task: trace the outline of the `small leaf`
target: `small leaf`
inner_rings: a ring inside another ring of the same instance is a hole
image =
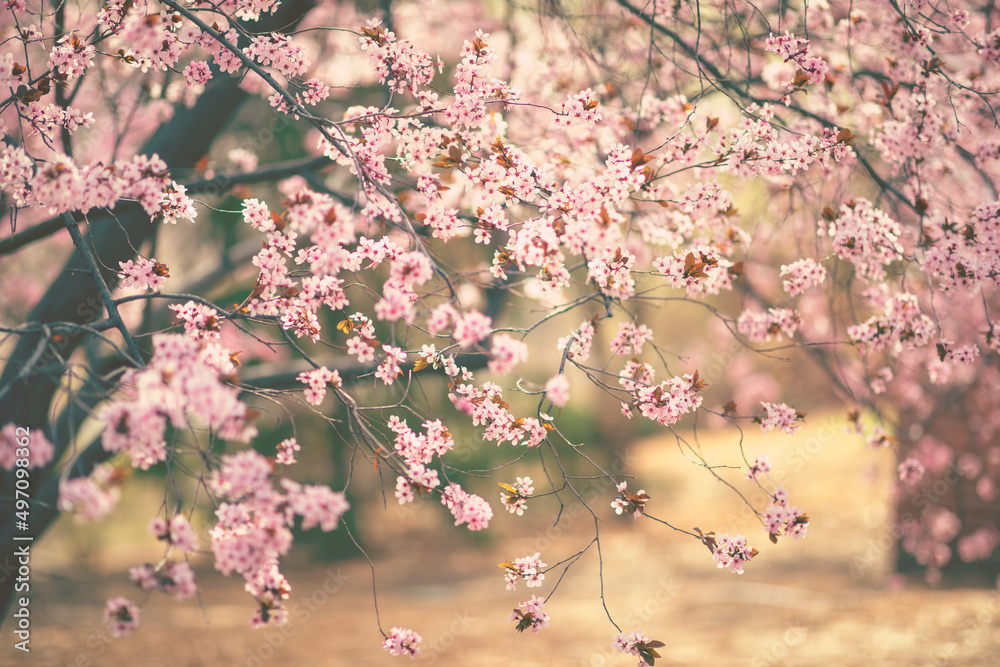
[[[857,137],[848,129],[843,127],[838,133],[836,137],[837,143],[842,143],[853,146],[853,140]]]

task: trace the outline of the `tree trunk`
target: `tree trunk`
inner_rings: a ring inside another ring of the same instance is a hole
[[[7,615],[13,597],[18,561],[15,550],[28,542],[14,542],[13,535],[40,536],[57,516],[58,477],[55,465],[73,442],[73,432],[53,432],[48,422],[51,404],[65,370],[64,362],[84,339],[86,334],[64,335],[57,341],[39,333],[22,335],[0,375],[0,426],[12,422],[46,434],[56,447],[54,462],[30,475],[31,507],[27,531],[17,531],[14,514],[15,480],[13,473],[0,474],[0,498],[4,498],[0,515],[0,621]],[[158,154],[172,170],[193,168],[247,97],[234,77],[217,77],[192,108],[178,107],[172,119],[158,129],[140,151],[144,154]],[[112,288],[116,283],[118,262],[133,259],[136,249],[153,234],[155,224],[137,204],[121,204],[111,212],[92,214],[86,239],[102,267],[103,278]],[[89,276],[81,253],[76,251],[29,316],[29,323],[47,325],[61,322],[90,323],[102,316],[103,308],[95,281]],[[291,31],[313,6],[312,0],[290,0],[282,4],[276,14],[246,27],[255,32]],[[97,442],[87,447],[72,475],[88,474],[107,455]]]

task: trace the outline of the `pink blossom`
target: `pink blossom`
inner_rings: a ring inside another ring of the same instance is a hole
[[[474,494],[467,493],[453,482],[442,490],[442,502],[451,512],[455,520],[455,526],[466,524],[469,531],[477,531],[486,528],[494,515],[491,507],[486,500]]]
[[[771,468],[771,464],[767,455],[763,455],[752,460],[747,471],[744,473],[747,479],[752,481],[759,480],[761,476],[770,474]]]
[[[402,373],[399,364],[405,362],[406,358],[406,354],[402,349],[388,345],[383,345],[382,348],[386,355],[385,360],[376,368],[375,377],[381,380],[387,385],[392,385],[396,377]]]
[[[670,425],[679,421],[682,416],[697,409],[701,404],[703,399],[694,385],[694,378],[690,374],[682,377],[675,377],[656,386],[636,386],[634,393],[635,399],[642,415],[647,418],[663,425]]]
[[[511,613],[508,620],[512,622],[517,622],[516,631],[521,632],[530,627],[533,634],[548,626],[549,622],[549,615],[544,611],[545,601],[544,597],[537,597],[533,595],[531,599],[523,601]]]
[[[422,641],[422,637],[412,630],[405,628],[393,627],[382,644],[382,648],[394,656],[399,655],[408,655],[414,659],[419,649],[419,645]]]
[[[297,377],[298,381],[309,386],[304,391],[306,399],[310,404],[316,406],[320,405],[325,397],[327,388],[331,386],[337,388],[342,387],[342,381],[337,370],[331,371],[323,365],[322,367],[309,371],[302,371]]]
[[[350,506],[343,492],[333,492],[329,487],[321,485],[299,485],[287,479],[281,482],[288,492],[287,499],[290,510],[302,517],[302,529],[307,530],[318,525],[325,532],[336,530],[341,517],[349,510]]]
[[[766,312],[745,310],[737,320],[737,330],[746,336],[751,342],[760,343],[769,341],[774,337],[780,340],[783,335],[792,338],[801,325],[801,316],[797,311],[790,309],[771,308]]]
[[[561,352],[569,345],[569,358],[581,362],[586,362],[589,358],[595,332],[595,327],[591,322],[587,321],[582,323],[578,329],[572,334],[564,338],[559,339],[558,348]]]
[[[396,483],[394,495],[399,503],[400,505],[412,502],[415,498],[412,485],[406,477],[398,476],[396,480]]]
[[[533,555],[515,559],[514,562],[506,561],[500,564],[504,569],[504,577],[507,590],[515,590],[519,579],[525,580],[527,587],[540,587],[545,577],[544,568],[548,566],[540,560],[540,552]]]
[[[743,566],[751,560],[757,553],[756,549],[748,548],[746,537],[739,535],[732,536],[727,534],[717,536],[713,553],[719,568],[729,568],[733,573],[743,574]]]
[[[501,501],[504,506],[510,513],[522,516],[527,508],[527,499],[531,496],[534,491],[533,482],[530,477],[516,477],[516,484],[512,485],[500,484],[506,491],[501,492]]]
[[[280,465],[291,465],[297,462],[296,456],[297,452],[301,451],[301,446],[295,437],[283,439],[276,447],[276,463]]]
[[[795,296],[803,292],[810,287],[821,284],[826,278],[826,270],[822,265],[809,258],[804,258],[787,265],[781,265],[780,274],[783,279],[783,289],[791,296]]]
[[[491,341],[490,360],[488,364],[489,371],[495,375],[503,375],[509,373],[528,357],[528,346],[523,341],[516,339],[505,333],[498,333],[493,336]]]
[[[114,510],[121,496],[119,485],[120,477],[112,464],[102,463],[95,467],[89,476],[72,478],[64,481],[60,480],[58,506],[60,511],[74,514],[77,522],[99,521]]]
[[[610,347],[612,354],[625,356],[642,354],[642,349],[646,341],[653,339],[653,331],[643,324],[637,325],[631,322],[621,322],[617,332],[610,343]]]
[[[899,464],[898,469],[899,479],[906,484],[915,484],[923,478],[925,471],[925,467],[917,459],[910,457]]]
[[[83,75],[86,69],[94,66],[94,58],[96,51],[94,46],[83,41],[75,34],[62,36],[50,53],[48,67],[59,72],[68,81],[78,78]]]
[[[766,432],[777,429],[789,435],[793,435],[801,426],[800,422],[804,420],[804,415],[797,412],[792,408],[783,403],[777,404],[765,402],[760,403],[765,410],[765,414],[763,418],[758,418],[762,430]]]
[[[121,288],[137,288],[141,290],[159,291],[169,275],[169,271],[166,266],[152,258],[148,259],[139,257],[134,260],[118,263],[124,275],[120,283]]]
[[[547,380],[545,387],[545,397],[556,407],[564,407],[568,402],[570,397],[569,386],[569,382],[565,374],[560,373]]]
[[[638,631],[634,631],[627,634],[621,633],[613,638],[612,645],[619,653],[627,653],[641,657],[637,667],[642,667],[654,664],[655,658],[660,657],[656,649],[664,645],[662,642],[654,641],[649,637]]]
[[[213,77],[208,63],[203,61],[194,61],[186,65],[182,73],[186,81],[189,86],[205,85]]]
[[[895,438],[890,435],[882,426],[875,426],[872,433],[867,438],[867,445],[873,449],[880,449],[889,446],[895,442]]]
[[[198,340],[218,340],[220,333],[220,320],[217,310],[209,306],[192,301],[182,304],[173,304],[168,307],[176,313],[177,320],[183,322],[186,334]]]
[[[43,467],[53,459],[55,451],[54,445],[48,440],[41,429],[36,427],[21,427],[13,422],[9,422],[0,429],[0,467],[12,471],[15,467],[36,468]]]
[[[458,317],[454,327],[453,336],[456,341],[464,347],[470,346],[488,337],[492,332],[492,323],[491,318],[477,311],[471,311]]]
[[[620,495],[611,502],[611,506],[615,511],[616,514],[620,515],[624,512],[632,513],[634,519],[639,519],[643,514],[646,504],[650,498],[642,488],[635,495],[627,491],[627,482],[623,481],[615,486]]]
[[[129,635],[140,625],[140,609],[131,601],[126,598],[119,596],[107,600],[104,612],[104,617],[109,626],[109,631],[112,637],[121,637]]]
[[[218,495],[231,500],[238,500],[248,496],[252,496],[267,485],[272,471],[272,465],[264,456],[253,450],[244,450],[231,455],[223,455],[221,466],[213,471],[209,479],[209,488]]]
[[[988,559],[1000,543],[1000,533],[995,526],[988,525],[982,527],[971,533],[960,538],[956,546],[959,557],[963,562],[971,562]]]
[[[854,264],[855,269],[861,277],[871,281],[876,281],[885,277],[885,265],[901,256],[902,249],[898,242],[901,232],[899,224],[865,199],[858,199],[841,206],[838,218],[829,224],[827,231],[832,240],[835,251],[840,258]]]

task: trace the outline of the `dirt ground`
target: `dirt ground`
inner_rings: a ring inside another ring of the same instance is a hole
[[[738,497],[682,457],[674,441],[646,441],[634,446],[628,466],[652,497],[649,512],[684,528],[746,533],[761,552],[741,576],[717,569],[705,547],[654,522],[615,516],[607,505],[614,494],[595,486],[592,504],[599,514],[606,606],[623,631],[638,629],[666,644],[656,665],[802,665],[845,666],[1000,665],[1000,594],[993,588],[935,588],[890,577],[891,537],[886,527],[892,460],[843,435],[840,416],[816,419],[796,437],[751,437],[744,441],[748,456],[768,452],[795,504],[804,508],[813,520],[805,540],[771,545],[740,509]],[[363,560],[285,567],[293,588],[291,622],[282,629],[251,630],[246,623],[254,607],[237,579],[219,577],[204,560],[198,570],[201,598],[178,603],[160,593],[146,599],[126,581],[127,566],[156,556],[147,543],[103,549],[84,565],[67,559],[80,529],[62,525],[36,547],[33,580],[31,654],[14,651],[10,621],[3,626],[0,664],[169,666],[398,665],[412,662],[381,651],[370,566]],[[497,537],[481,546],[454,537],[457,530],[430,508],[366,508],[364,517],[389,512],[366,537],[376,568],[377,609],[382,627],[413,627],[425,640],[414,665],[571,666],[635,665],[636,659],[615,653],[610,644],[614,630],[601,605],[596,548],[591,546],[551,592],[563,568],[550,572],[542,589],[505,590],[497,562],[538,552],[551,565],[578,552],[593,539],[594,521],[587,513],[569,512],[552,528],[552,509],[537,501],[521,520],[503,514],[494,520]],[[100,619],[105,598],[122,593],[142,602],[142,626],[129,638],[111,640]],[[550,627],[535,635],[516,633],[506,618],[511,609],[532,593],[549,596]],[[703,451],[714,461],[735,463],[732,433],[702,440]]]

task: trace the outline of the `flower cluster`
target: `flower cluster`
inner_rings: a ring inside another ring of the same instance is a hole
[[[193,570],[188,562],[180,561],[164,561],[156,565],[148,564],[129,568],[129,578],[138,585],[144,591],[161,590],[168,594],[174,595],[178,601],[188,599],[197,593],[197,587]]]
[[[746,537],[739,535],[732,536],[727,534],[717,536],[713,551],[713,555],[718,564],[718,568],[729,568],[733,573],[743,574],[743,566],[758,554],[758,550],[748,547]]]
[[[239,389],[225,381],[235,376],[236,369],[229,352],[216,344],[203,342],[181,334],[162,334],[153,337],[153,356],[144,368],[127,370],[122,377],[123,393],[103,409],[101,416],[106,425],[102,437],[103,447],[110,452],[124,451],[131,457],[132,465],[146,470],[167,456],[165,437],[168,422],[185,431],[195,425],[210,428],[222,439],[247,443],[257,434],[256,428],[252,426],[246,405],[239,400]]]
[[[645,342],[653,338],[653,331],[644,324],[637,325],[631,322],[621,322],[618,330],[609,345],[612,354],[621,356],[640,355]]]
[[[68,34],[59,40],[49,54],[49,68],[56,71],[68,81],[81,77],[86,69],[94,66],[95,47],[80,40],[76,34]]]
[[[534,417],[515,418],[503,396],[502,388],[492,382],[486,382],[480,388],[470,384],[461,384],[448,396],[458,409],[471,417],[474,426],[482,425],[486,427],[482,437],[488,441],[494,441],[500,444],[507,442],[533,447],[538,445],[545,439],[547,432],[544,426]]]
[[[488,371],[495,375],[505,375],[515,369],[517,365],[526,360],[528,355],[528,347],[526,343],[512,337],[506,333],[498,333],[493,336],[491,340],[490,359],[488,363]]]
[[[359,39],[362,50],[368,53],[370,63],[381,82],[389,84],[392,89],[400,92],[407,91],[416,93],[418,88],[432,81],[436,64],[428,54],[416,50],[410,41],[397,41],[395,33],[382,27],[380,19],[369,19],[362,31],[362,35]]]
[[[801,509],[789,505],[787,493],[780,485],[770,496],[771,502],[762,515],[762,519],[772,541],[776,541],[777,536],[783,534],[797,540],[803,538],[809,525],[809,518]]]
[[[801,68],[804,80],[794,86],[804,83],[818,84],[824,81],[829,71],[829,64],[821,58],[812,54],[809,40],[796,37],[787,31],[784,35],[777,36],[771,33],[765,41],[765,50],[783,56],[786,62],[793,61]]]
[[[465,524],[470,531],[485,530],[493,516],[493,509],[486,500],[477,495],[466,492],[455,482],[443,488],[441,496],[442,503],[450,510],[455,520],[454,526]]]
[[[216,569],[226,575],[236,572],[244,577],[246,591],[255,597],[259,605],[258,611],[251,619],[251,625],[259,626],[273,620],[280,625],[286,620],[287,613],[282,602],[289,597],[291,587],[278,568],[278,559],[289,551],[292,540],[292,529],[296,516],[300,517],[303,530],[318,526],[324,531],[334,531],[349,505],[343,493],[334,491],[323,485],[302,485],[287,479],[281,481],[282,493],[271,482],[273,463],[254,450],[244,450],[232,455],[224,455],[219,466],[213,470],[208,480],[208,489],[222,500],[215,513],[217,523],[209,532]]]
[[[570,394],[570,387],[568,377],[563,373],[558,373],[550,378],[545,385],[545,396],[547,400],[551,402],[553,406],[560,408],[565,406],[569,402]]]
[[[527,587],[540,587],[545,577],[544,568],[548,565],[540,560],[540,552],[533,555],[515,559],[513,562],[507,561],[499,564],[500,568],[504,569],[504,577],[507,590],[516,590],[517,581],[521,578],[525,580]]]
[[[655,270],[664,277],[666,283],[671,287],[685,290],[690,298],[703,294],[717,294],[732,287],[732,269],[734,264],[720,255],[719,249],[706,246],[700,246],[694,250],[684,253],[680,252],[655,258],[652,263]]]
[[[549,625],[549,615],[544,611],[545,601],[545,597],[537,597],[533,595],[531,599],[521,602],[518,607],[512,611],[508,619],[511,623],[517,621],[516,630],[521,633],[529,627],[534,634]]]
[[[187,518],[182,514],[177,514],[172,519],[154,518],[148,526],[148,532],[157,539],[165,541],[182,552],[191,553],[197,550],[197,538]]]
[[[640,657],[639,667],[644,667],[654,665],[655,659],[662,656],[655,650],[666,645],[662,642],[653,640],[637,630],[627,634],[621,633],[613,638],[612,645],[619,653],[627,653]]]
[[[903,293],[892,296],[885,305],[884,314],[880,316],[873,316],[863,323],[848,327],[848,334],[852,342],[858,345],[863,355],[883,349],[897,355],[904,350],[917,348],[926,345],[934,333],[935,328],[931,319],[921,313],[916,296],[909,293]]]
[[[593,90],[589,88],[569,97],[563,102],[560,110],[553,120],[554,125],[558,127],[569,127],[578,126],[591,127],[602,121],[602,115]]]
[[[747,471],[744,473],[747,479],[752,481],[759,480],[761,477],[769,474],[771,470],[771,464],[767,455],[763,455],[752,460]]]
[[[188,301],[184,304],[173,304],[168,307],[174,311],[178,320],[184,323],[185,335],[193,339],[201,341],[217,341],[220,337],[221,328],[217,309],[210,306],[192,301]]]
[[[624,512],[631,513],[635,519],[640,518],[643,514],[646,504],[651,497],[640,489],[635,495],[627,491],[627,482],[623,482],[616,484],[616,488],[620,496],[611,501],[611,506],[615,511],[616,514],[620,515]]]
[[[776,404],[767,402],[760,402],[765,411],[764,417],[756,417],[755,421],[759,423],[762,430],[766,432],[777,429],[789,435],[793,435],[801,426],[800,422],[804,420],[805,415],[799,412],[783,403]]]
[[[20,427],[13,422],[9,422],[0,429],[0,467],[9,471],[15,470],[18,460],[25,461],[27,469],[43,467],[53,459],[55,452],[54,445],[48,440],[40,429],[34,429],[30,430],[26,427]]]
[[[909,457],[900,463],[897,469],[899,478],[903,483],[912,485],[920,481],[923,477],[926,470],[924,465],[917,458]]]
[[[307,72],[311,63],[304,57],[304,49],[285,35],[271,33],[267,35],[259,35],[252,38],[251,43],[245,50],[246,55],[250,57],[262,65],[273,67],[286,77],[301,76]]]
[[[697,409],[702,403],[702,397],[698,392],[705,385],[694,375],[686,374],[681,377],[674,377],[655,386],[636,386],[633,393],[634,401],[643,416],[662,425],[667,426],[675,423],[684,415]]]
[[[282,440],[276,447],[276,455],[275,462],[280,465],[291,465],[297,462],[296,453],[301,451],[301,446],[295,437]]]
[[[514,485],[498,483],[504,490],[501,494],[501,501],[503,505],[510,513],[522,516],[526,508],[527,499],[534,493],[533,480],[529,477],[517,477]]]
[[[814,260],[805,257],[788,265],[781,265],[780,274],[783,279],[783,289],[791,296],[795,296],[803,292],[810,287],[821,284],[826,278],[826,269]]]
[[[123,274],[120,285],[124,289],[133,288],[158,292],[169,275],[169,270],[166,265],[157,261],[153,258],[148,259],[138,256],[134,261],[118,262]]]
[[[899,242],[901,231],[898,223],[881,210],[876,208],[867,199],[858,199],[847,202],[840,207],[839,215],[829,223],[826,232],[831,237],[834,249],[838,257],[853,264],[859,276],[867,280],[875,282],[885,278],[885,265],[902,257],[902,248]]]
[[[743,311],[737,321],[737,330],[746,336],[751,342],[758,343],[768,342],[775,336],[779,341],[782,336],[793,337],[801,325],[801,317],[798,312],[792,309],[780,308],[770,308],[766,312],[750,310]]]
[[[397,627],[393,627],[384,641],[383,640],[382,648],[394,656],[399,655],[407,655],[414,659],[419,650],[419,645],[422,641],[422,637],[414,631],[410,629]]]
[[[298,374],[297,380],[307,386],[304,393],[307,402],[315,406],[320,405],[324,399],[326,394],[327,388],[331,386],[337,388],[342,386],[342,381],[337,370],[330,371],[327,367],[324,366],[310,371],[304,371]]]
[[[584,321],[574,333],[566,337],[560,338],[558,342],[558,350],[562,351],[569,347],[568,358],[580,362],[586,362],[589,358],[594,336],[596,329],[594,324],[589,321]]]
[[[109,631],[112,637],[122,637],[130,634],[140,625],[140,609],[131,601],[124,597],[118,596],[107,600],[104,612],[104,617],[109,626]]]
[[[96,466],[89,476],[60,480],[57,506],[60,511],[74,514],[77,522],[99,521],[113,511],[121,497],[120,486],[124,476],[110,463],[103,463]]]

